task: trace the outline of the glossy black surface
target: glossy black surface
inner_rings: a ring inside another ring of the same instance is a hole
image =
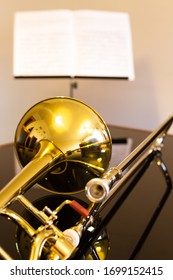
[[[128,259],[131,257],[137,243],[140,239],[165,194],[167,188],[166,179],[154,160],[142,175],[142,176],[128,196],[120,203],[121,197],[130,185],[128,184],[118,193],[110,204],[102,213],[103,217],[107,215],[114,204],[116,209],[114,216],[111,215],[111,219],[107,227],[108,232],[111,244],[111,248],[108,259]],[[172,190],[165,199],[163,207],[159,213],[157,218],[152,227],[145,241],[135,255],[135,259],[173,259],[173,227],[172,223],[173,217],[173,196]],[[4,248],[8,248],[12,251],[13,257],[17,255],[15,251],[15,239],[14,234],[15,230],[15,226],[3,218],[0,218],[0,225],[1,228],[0,235],[1,244],[3,244]],[[112,137],[131,137],[133,140],[133,149],[150,133],[147,132],[114,127],[109,126]],[[0,155],[3,154],[3,160],[0,156],[1,165],[0,166],[1,179],[0,186],[2,187],[8,179],[13,176],[13,167],[10,166],[12,162],[10,158],[10,147],[0,149]],[[173,136],[167,136],[164,142],[164,146],[162,150],[162,158],[170,174],[171,179],[173,179]],[[29,191],[28,196],[34,200],[41,196],[46,191],[36,188]],[[83,194],[80,194],[80,198],[84,198]],[[4,154],[8,155],[4,158]],[[117,206],[119,202],[121,206]],[[7,232],[8,234],[8,242],[7,239]]]

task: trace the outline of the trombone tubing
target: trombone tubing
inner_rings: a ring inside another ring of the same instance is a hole
[[[4,208],[14,200],[18,195],[22,194],[30,187],[34,184],[38,182],[38,180],[44,176],[52,167],[56,162],[57,159],[62,156],[62,152],[52,143],[48,140],[44,139],[45,140],[40,141],[40,149],[37,153],[35,157],[23,168],[21,172],[14,177],[0,192],[0,209]]]
[[[91,212],[95,211],[93,209],[98,208],[98,204],[97,203],[99,203],[105,199],[109,194],[111,189],[115,187],[117,189],[115,185],[116,181],[121,178],[123,177],[122,172],[140,155],[150,146],[156,139],[165,137],[173,121],[173,116],[170,116],[167,120],[160,125],[157,129],[150,133],[148,137],[147,137],[124,159],[121,163],[114,167],[111,167],[108,171],[104,173],[102,177],[98,178],[91,179],[87,184],[85,188],[86,196],[93,202],[97,202],[93,205]],[[97,197],[97,199],[93,198],[92,193],[94,189],[101,193],[100,198]],[[157,147],[158,150],[158,144],[160,148],[163,141],[163,138],[156,146],[156,144],[151,147],[151,150],[153,150]],[[114,190],[111,191],[114,192]]]
[[[139,156],[150,144],[155,141],[157,137],[162,136],[162,137],[166,135],[167,133],[167,132],[172,124],[173,120],[173,116],[170,116],[166,121],[161,124],[158,128],[151,133],[150,133],[148,137],[137,146],[137,148],[132,151],[118,166],[118,169],[122,170],[122,171],[131,164],[131,162]]]

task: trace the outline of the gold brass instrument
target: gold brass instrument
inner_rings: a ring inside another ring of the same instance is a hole
[[[15,147],[16,155],[23,169],[0,191],[0,214],[17,224],[17,235],[20,242],[29,242],[30,244],[27,254],[23,253],[20,244],[17,245],[22,257],[32,260],[42,259],[59,260],[79,258],[84,259],[106,259],[109,251],[109,239],[106,231],[101,225],[100,214],[114,196],[135,173],[150,155],[154,156],[162,147],[164,138],[172,122],[172,117],[165,121],[158,129],[153,132],[117,166],[109,168],[111,156],[111,137],[107,125],[95,110],[78,100],[66,97],[55,97],[38,103],[28,110],[19,123],[15,136]],[[53,195],[57,196],[53,203],[48,197],[40,210],[35,203],[31,203],[25,195],[30,188],[37,185]],[[13,210],[12,205],[17,202],[38,221],[33,225],[29,219]],[[12,256],[0,245],[0,256],[4,259],[12,259]],[[71,195],[83,193],[86,199],[85,203]],[[71,225],[68,221],[76,215]],[[64,213],[61,222],[58,218]],[[85,251],[80,248],[87,247],[87,243],[89,244]],[[57,205],[53,208],[57,200]]]

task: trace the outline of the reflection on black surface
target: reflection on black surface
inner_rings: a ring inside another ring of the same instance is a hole
[[[126,200],[122,203],[109,223],[107,229],[110,241],[110,247],[111,249],[108,256],[109,259],[129,259],[137,243],[149,222],[157,206],[159,205],[162,198],[166,191],[165,179],[158,167],[154,162],[150,166],[142,176],[133,190],[128,196]],[[173,227],[172,223],[173,217],[173,195],[171,191],[159,215],[141,249],[135,257],[135,259],[147,259],[162,260],[173,259],[173,244],[172,240],[173,236]],[[0,232],[0,238],[2,246],[12,252],[12,255],[16,258],[20,258],[16,252],[15,245],[15,225],[9,221],[5,220],[4,218],[0,218],[0,225],[2,230]],[[111,134],[122,137],[130,137],[133,139],[134,147],[140,143],[148,134],[146,132],[117,128],[111,127]],[[172,136],[168,136],[165,140],[163,151],[162,150],[163,159],[169,171],[171,179],[173,178],[173,140]],[[35,200],[35,196],[39,197],[46,192],[43,190],[33,189],[29,191],[28,196]],[[117,194],[114,200],[110,203],[109,208],[113,205],[117,203],[121,196],[127,190],[127,184],[122,191]],[[8,159],[6,167],[6,170],[10,168]],[[77,195],[83,197],[83,193]],[[106,208],[103,214],[107,214]],[[5,168],[5,161],[2,167]],[[8,243],[7,240],[7,232],[8,234]],[[4,174],[2,170],[0,174]]]

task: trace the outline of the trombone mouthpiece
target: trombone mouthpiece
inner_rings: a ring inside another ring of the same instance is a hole
[[[92,202],[97,203],[101,202],[108,196],[109,192],[110,188],[109,190],[108,180],[103,178],[92,178],[86,185],[85,190],[87,198]]]

